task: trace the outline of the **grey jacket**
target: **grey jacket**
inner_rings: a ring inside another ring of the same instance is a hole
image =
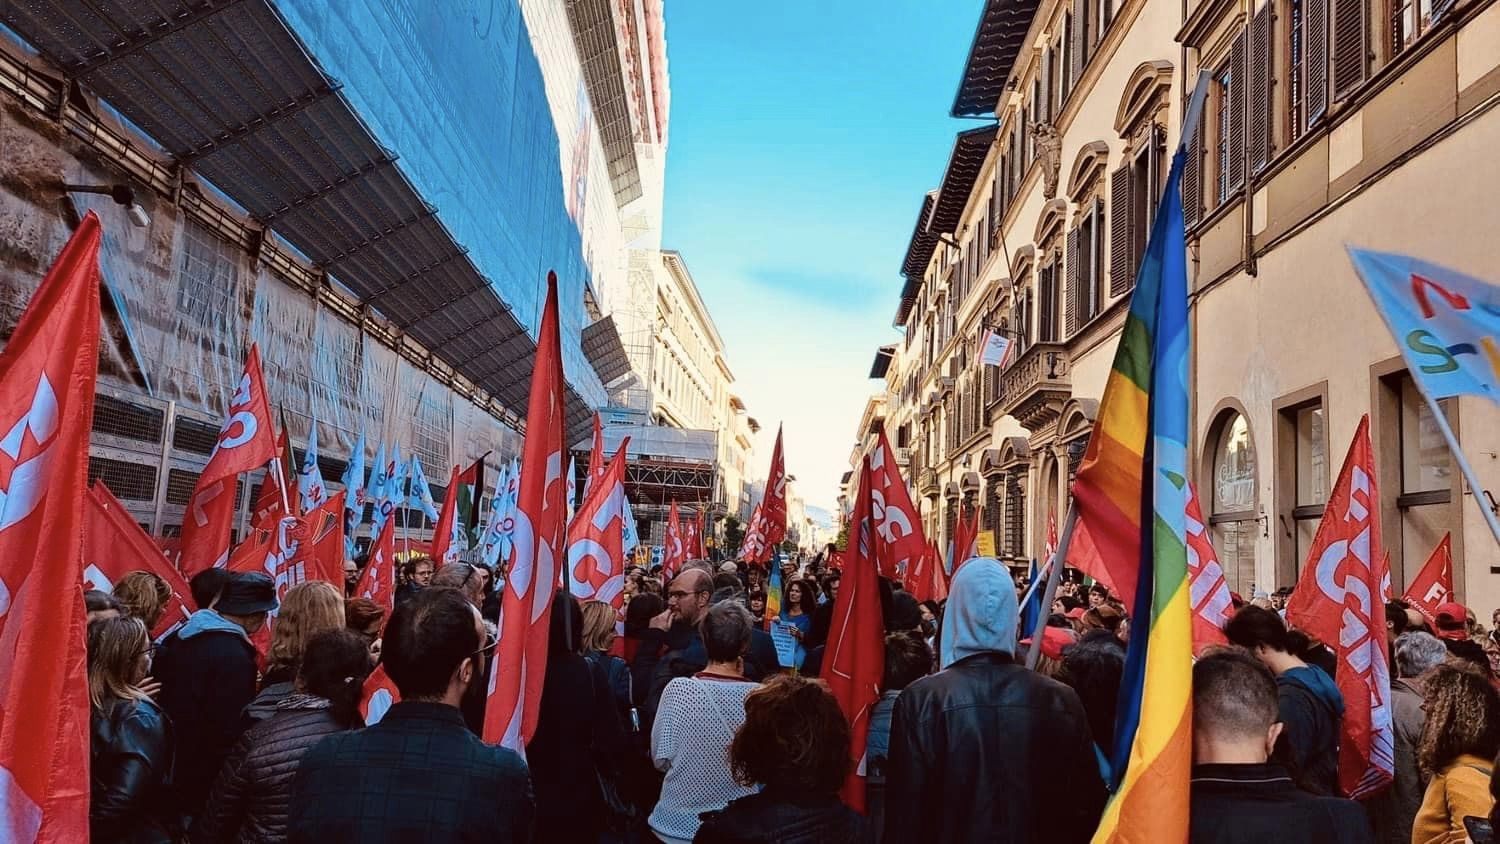
[[[1422,707],[1423,695],[1419,680],[1404,678],[1392,681],[1394,748],[1394,781],[1391,787],[1368,803],[1368,808],[1377,833],[1377,840],[1385,844],[1409,844],[1415,817],[1423,800],[1428,778],[1422,774],[1417,761],[1417,747],[1425,719]]]

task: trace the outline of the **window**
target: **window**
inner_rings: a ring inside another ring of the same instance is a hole
[[[1294,142],[1306,130],[1304,97],[1305,83],[1303,78],[1304,70],[1304,0],[1288,0],[1287,72],[1288,108],[1288,130],[1289,142]]]
[[[1111,23],[1113,18],[1113,0],[1096,0],[1097,5],[1096,12],[1096,18],[1098,22],[1096,40],[1102,40],[1103,33],[1107,30]]]
[[[1103,248],[1102,200],[1096,197],[1089,203],[1089,210],[1081,219],[1078,226],[1069,234],[1068,243],[1070,266],[1068,270],[1068,332],[1070,336],[1080,331],[1102,310]]]
[[[1294,505],[1293,509],[1295,550],[1294,563],[1299,567],[1307,558],[1328,497],[1329,475],[1325,414],[1321,401],[1292,409],[1295,437],[1293,442],[1294,492]]]
[[[1225,66],[1216,77],[1218,119],[1215,151],[1216,193],[1218,203],[1227,202],[1233,187],[1230,180],[1231,166],[1231,138],[1235,130],[1235,122],[1232,114],[1231,103],[1235,80],[1232,67]]]
[[[1057,277],[1057,262],[1054,258],[1038,269],[1038,288],[1037,335],[1039,342],[1057,342],[1059,338],[1059,315],[1058,300],[1060,292]]]
[[[1225,412],[1218,425],[1212,466],[1210,522],[1214,546],[1218,552],[1223,570],[1231,590],[1246,594],[1255,583],[1255,548],[1260,526],[1255,513],[1256,489],[1256,472],[1255,453],[1247,420],[1233,410]]]
[[[1059,102],[1064,103],[1071,92],[1074,80],[1072,74],[1072,15],[1065,12],[1062,21],[1062,32],[1057,46],[1055,50],[1060,56],[1058,63],[1061,93]]]
[[[1391,0],[1391,18],[1392,56],[1398,54],[1428,32],[1441,16],[1452,4],[1452,0],[1439,0],[1435,10],[1433,0]]]
[[[1446,443],[1427,403],[1411,379],[1407,377],[1401,382],[1400,394],[1401,494],[1406,495],[1428,493],[1448,493],[1451,487],[1452,467]]]
[[[1043,63],[1042,84],[1045,107],[1048,122],[1055,122],[1060,103],[1056,81],[1056,55],[1052,47],[1048,45],[1043,54]]]

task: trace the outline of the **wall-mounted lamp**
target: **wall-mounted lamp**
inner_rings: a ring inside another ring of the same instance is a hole
[[[1256,519],[1262,530],[1262,538],[1269,537],[1269,523],[1270,519],[1269,515],[1265,513],[1263,504]]]
[[[134,189],[126,184],[100,185],[82,185],[66,184],[62,187],[68,193],[90,193],[110,196],[116,203],[127,208],[130,221],[136,227],[144,228],[150,225],[150,216],[136,200]]]

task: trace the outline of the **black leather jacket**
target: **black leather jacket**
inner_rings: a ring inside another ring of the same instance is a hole
[[[170,842],[172,838],[168,831],[165,785],[172,758],[172,732],[169,720],[153,702],[114,699],[91,715],[90,818],[91,840],[95,842]]]
[[[1018,665],[1007,653],[985,652],[962,659],[941,672],[915,682],[901,693],[894,706],[887,768],[885,842],[1081,842],[1089,840],[1101,816],[1105,794],[1085,712],[1073,689]]]
[[[848,808],[835,795],[814,795],[771,787],[761,792],[734,800],[723,810],[704,814],[702,823],[694,839],[695,844],[829,844],[863,844],[876,841],[866,818]]]

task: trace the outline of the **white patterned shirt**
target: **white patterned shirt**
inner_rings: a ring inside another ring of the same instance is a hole
[[[657,768],[665,773],[660,799],[649,818],[649,825],[662,839],[690,841],[699,829],[701,813],[721,809],[731,801],[758,791],[736,784],[730,769],[728,753],[733,737],[745,718],[744,700],[757,687],[757,683],[701,675],[671,679],[662,694],[652,732],[652,757]]]

